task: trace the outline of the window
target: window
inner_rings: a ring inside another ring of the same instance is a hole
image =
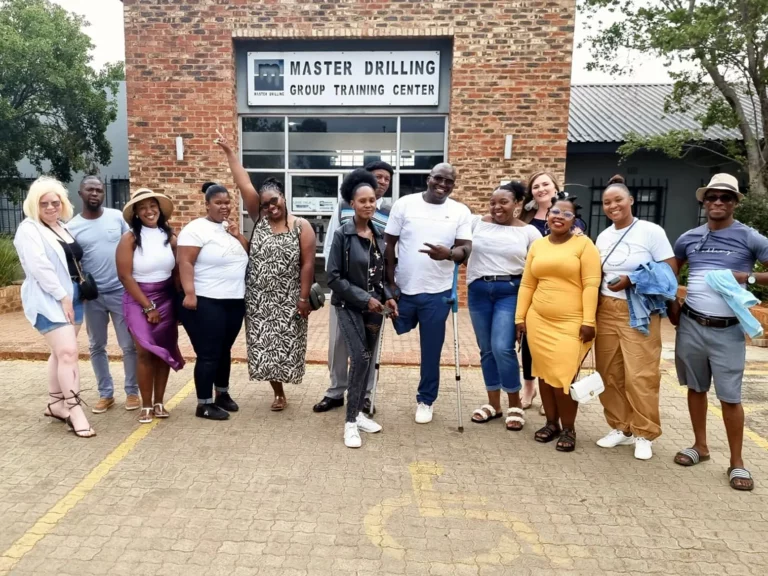
[[[647,185],[641,179],[639,183],[633,181],[627,185],[634,199],[633,213],[638,219],[645,220],[658,224],[663,224],[663,211],[667,188],[667,183],[662,184],[659,180],[655,186],[650,181]],[[594,239],[611,224],[602,209],[602,196],[605,186],[601,181],[598,186],[593,182],[591,189],[592,195],[590,209],[590,221],[589,230],[590,236]]]
[[[343,117],[339,118],[289,118],[289,169],[319,170],[338,169],[349,170],[362,166],[372,161],[392,158],[392,150],[396,149],[397,133],[397,118],[357,117]]]
[[[400,194],[398,195],[401,197],[411,194],[426,191],[428,174],[412,174],[400,174],[399,179],[400,186],[399,187]]]
[[[247,169],[283,169],[285,162],[285,141],[284,118],[256,117],[244,117],[243,121],[242,142],[242,156],[243,166]]]
[[[107,204],[113,208],[121,210],[130,199],[130,180],[125,178],[112,178],[105,183]]]
[[[430,171],[435,165],[444,161],[445,157],[445,119],[440,117],[402,117],[401,122],[400,168],[411,170],[425,170]]]

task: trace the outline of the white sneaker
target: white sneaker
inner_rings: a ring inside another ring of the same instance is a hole
[[[362,441],[359,433],[358,426],[356,423],[345,422],[344,441],[345,445],[349,448],[360,448],[362,444]]]
[[[604,448],[611,448],[623,445],[631,445],[635,442],[635,438],[632,436],[627,436],[620,430],[614,429],[601,439],[597,441],[597,445]]]
[[[376,433],[381,432],[382,426],[373,420],[367,417],[361,412],[357,415],[356,423],[359,431],[367,433]]]
[[[643,460],[648,460],[652,458],[652,443],[653,442],[641,437],[637,437],[635,443],[635,450],[634,455],[636,459]]]
[[[431,422],[433,418],[433,407],[425,404],[426,403],[418,403],[415,418],[415,422],[421,424],[425,424]]]

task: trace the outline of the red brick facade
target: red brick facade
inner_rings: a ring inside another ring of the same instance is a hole
[[[575,0],[510,0],[494,2],[443,1],[345,0],[303,2],[295,0],[124,0],[131,187],[147,186],[175,197],[179,214],[173,220],[177,226],[202,213],[201,182],[211,180],[232,183],[225,162],[213,143],[216,128],[223,127],[230,140],[237,142],[234,42],[242,38],[286,38],[290,39],[448,37],[454,41],[448,158],[460,171],[456,198],[482,210],[490,191],[502,179],[526,177],[535,167],[564,173],[566,150]],[[174,141],[179,134],[185,138],[185,160],[177,162]],[[513,159],[503,160],[505,134],[514,135]]]

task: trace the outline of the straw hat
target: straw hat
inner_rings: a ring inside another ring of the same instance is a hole
[[[713,176],[709,184],[705,187],[699,188],[696,192],[696,197],[699,202],[702,202],[706,191],[711,189],[716,190],[721,190],[733,193],[740,202],[745,197],[739,190],[738,179],[730,174],[720,173]]]
[[[129,202],[123,207],[123,216],[126,222],[130,223],[134,214],[133,206],[142,201],[149,198],[155,198],[161,210],[167,221],[173,213],[174,209],[172,201],[164,194],[155,192],[147,188],[140,188],[133,193]]]

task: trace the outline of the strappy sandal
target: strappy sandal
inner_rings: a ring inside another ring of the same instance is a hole
[[[736,467],[729,467],[727,471],[729,478],[729,483],[732,488],[738,491],[752,491],[754,488],[754,481],[749,471],[744,468]]]
[[[534,438],[537,442],[544,443],[548,443],[554,440],[561,432],[559,425],[551,422],[547,422],[545,426],[534,433]]]
[[[148,424],[152,422],[154,418],[154,408],[148,408],[142,407],[138,418],[138,422],[144,424]]]
[[[571,429],[563,429],[561,434],[556,445],[556,450],[563,452],[574,452],[576,445],[576,434],[575,430]]]
[[[169,418],[170,416],[169,412],[165,408],[163,403],[154,403],[153,409],[154,417],[161,419]]]
[[[271,406],[271,411],[276,411],[274,412],[283,411],[287,406],[287,399],[283,396],[276,396],[274,401]]]
[[[90,425],[88,429],[76,430],[70,416],[69,416],[64,420],[70,431],[80,438],[92,438],[96,436],[96,433]],[[65,397],[66,403],[70,410],[75,407],[80,406],[83,404],[88,405],[80,396],[79,392],[70,391],[72,395],[71,397]],[[70,404],[68,400],[75,400],[75,404]]]
[[[45,412],[44,411],[44,416],[50,418],[66,423],[67,419],[68,418],[59,416],[53,413],[52,406],[60,402],[63,402],[65,398],[64,397],[63,393],[53,393],[49,393],[49,396],[56,399],[55,401],[47,404],[47,408]],[[56,395],[61,394],[61,396]]]
[[[488,422],[491,420],[501,417],[504,414],[500,411],[497,411],[494,407],[489,404],[485,404],[478,409],[473,412],[471,419],[473,423],[483,424]]]
[[[680,451],[675,455],[674,462],[679,465],[686,467],[694,466],[702,462],[710,460],[710,454],[705,455],[698,452],[695,448],[691,447],[692,448],[687,448]]]
[[[505,421],[507,430],[516,432],[523,430],[525,424],[524,409],[515,407],[510,407],[507,411],[508,416]],[[519,427],[511,427],[510,424],[519,424]]]

